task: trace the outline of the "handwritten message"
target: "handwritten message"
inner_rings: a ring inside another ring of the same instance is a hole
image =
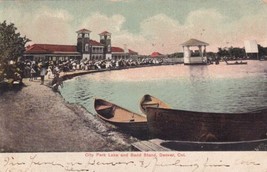
[[[167,170],[170,171],[188,171],[192,172],[215,171],[263,171],[267,172],[267,153],[263,152],[183,152],[86,152],[84,153],[27,153],[5,154],[0,154],[0,172],[20,172],[43,171],[58,171],[85,172],[116,171],[127,170],[127,172],[134,171],[144,171],[151,172]]]

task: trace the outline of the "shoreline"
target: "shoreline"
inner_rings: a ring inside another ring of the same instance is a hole
[[[130,151],[132,143],[140,141],[141,140],[120,132],[113,126],[102,121],[89,112],[81,105],[69,103],[58,92],[54,92],[47,84],[52,81],[45,78],[45,84],[40,86],[40,79],[34,81],[30,81],[26,78],[22,80],[25,85],[20,91],[7,91],[3,93],[0,92],[0,153],[17,152],[86,152],[90,151],[94,152],[101,151]],[[92,70],[88,71],[78,70],[76,71],[59,73],[63,81],[79,76],[93,73],[114,71],[112,70]],[[147,66],[139,66],[135,68],[143,67],[166,66],[164,65],[151,65]],[[123,68],[117,70],[132,69],[130,68]]]
[[[58,93],[53,91],[47,84],[52,80],[45,79],[45,84],[40,86],[40,80],[30,81],[26,78],[22,80],[25,85],[20,91],[7,91],[1,94],[0,99],[0,136],[1,140],[0,145],[0,153],[17,152],[72,152],[105,151],[130,151],[131,144],[140,140],[123,133],[119,132],[117,128],[106,123],[98,119],[92,114],[89,113],[83,106],[66,102],[64,98]],[[103,70],[99,71],[82,71],[66,72],[61,76],[63,80],[67,80],[77,76],[99,72],[110,71],[108,70]]]
[[[131,150],[131,144],[140,140],[139,139],[123,133],[112,125],[98,119],[92,114],[86,110],[83,106],[66,102],[59,92],[54,92],[49,85],[50,79],[45,78],[45,82],[44,85],[40,85],[40,79],[29,81],[27,77],[23,79],[24,86],[19,90],[11,90],[0,93],[0,151],[1,153],[16,152],[75,152],[98,151],[127,151]],[[146,65],[144,66],[136,66],[106,70],[92,70],[86,71],[80,70],[68,72],[62,72],[60,75],[63,81],[79,76],[94,73],[137,68],[158,66],[160,65]]]

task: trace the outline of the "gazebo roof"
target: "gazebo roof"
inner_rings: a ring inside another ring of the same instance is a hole
[[[209,44],[205,42],[200,41],[196,39],[191,39],[181,44],[183,46],[208,46]]]

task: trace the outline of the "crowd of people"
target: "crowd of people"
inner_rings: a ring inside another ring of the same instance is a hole
[[[119,59],[121,60],[100,60],[96,61],[92,60],[81,60],[51,61],[33,61],[27,60],[23,62],[24,64],[23,71],[24,78],[29,78],[30,82],[31,81],[37,78],[37,77],[47,75],[48,78],[53,78],[54,75],[59,72],[66,72],[78,70],[93,70],[110,69],[114,69],[126,67],[145,65],[154,64],[158,64],[162,63],[162,59],[157,59],[146,58],[139,60],[135,60],[131,59],[125,60]]]
[[[37,61],[25,60],[21,60],[17,62],[17,66],[19,69],[21,78],[28,78],[30,82],[38,79],[36,78],[41,78],[41,83],[39,84],[44,84],[44,79],[51,79],[51,84],[57,89],[62,82],[57,82],[60,78],[60,72],[69,72],[79,70],[108,70],[140,66],[160,64],[164,61],[162,59],[148,58],[143,58],[136,60],[132,59],[106,60],[70,60],[60,61],[62,60],[54,61],[41,60]]]

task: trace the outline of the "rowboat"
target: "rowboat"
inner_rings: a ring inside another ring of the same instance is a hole
[[[155,139],[151,139],[149,140],[144,140],[136,142],[131,144],[131,150],[136,151],[146,151],[144,152],[153,151],[266,151],[267,149],[267,139],[254,140],[246,141],[224,142],[207,142],[189,141],[169,140]]]
[[[149,107],[155,107],[159,108],[157,107],[165,108],[169,108],[171,107],[164,102],[159,99],[148,94],[147,94],[143,96],[140,102],[140,108],[143,113],[146,114],[146,108]]]
[[[229,63],[228,61],[227,65],[244,65],[248,63],[246,62],[244,62],[240,61],[242,62],[235,61],[237,62]]]
[[[227,142],[200,142],[192,141],[194,142],[188,141],[180,141],[174,140],[162,141],[159,145],[163,147],[175,151],[258,151],[256,150],[262,151],[266,151],[267,149],[266,144],[267,146],[267,139],[262,139],[258,140],[243,141]]]
[[[161,108],[149,107],[146,109],[146,113],[148,122],[148,126],[150,137],[154,138],[158,138],[168,140],[190,141],[211,142],[222,142],[241,141],[245,141],[263,139],[267,138],[267,109],[261,110],[245,113],[223,113],[201,112],[188,111],[182,110]]]
[[[226,60],[225,61],[227,65],[246,65],[247,63],[248,62],[238,61],[237,61],[230,63]]]
[[[137,137],[146,137],[147,135],[148,130],[147,125],[147,118],[144,116],[135,113],[128,110],[117,105],[102,99],[95,99],[94,106],[96,113],[97,111],[97,116],[104,121],[105,121],[114,125],[123,131]]]

